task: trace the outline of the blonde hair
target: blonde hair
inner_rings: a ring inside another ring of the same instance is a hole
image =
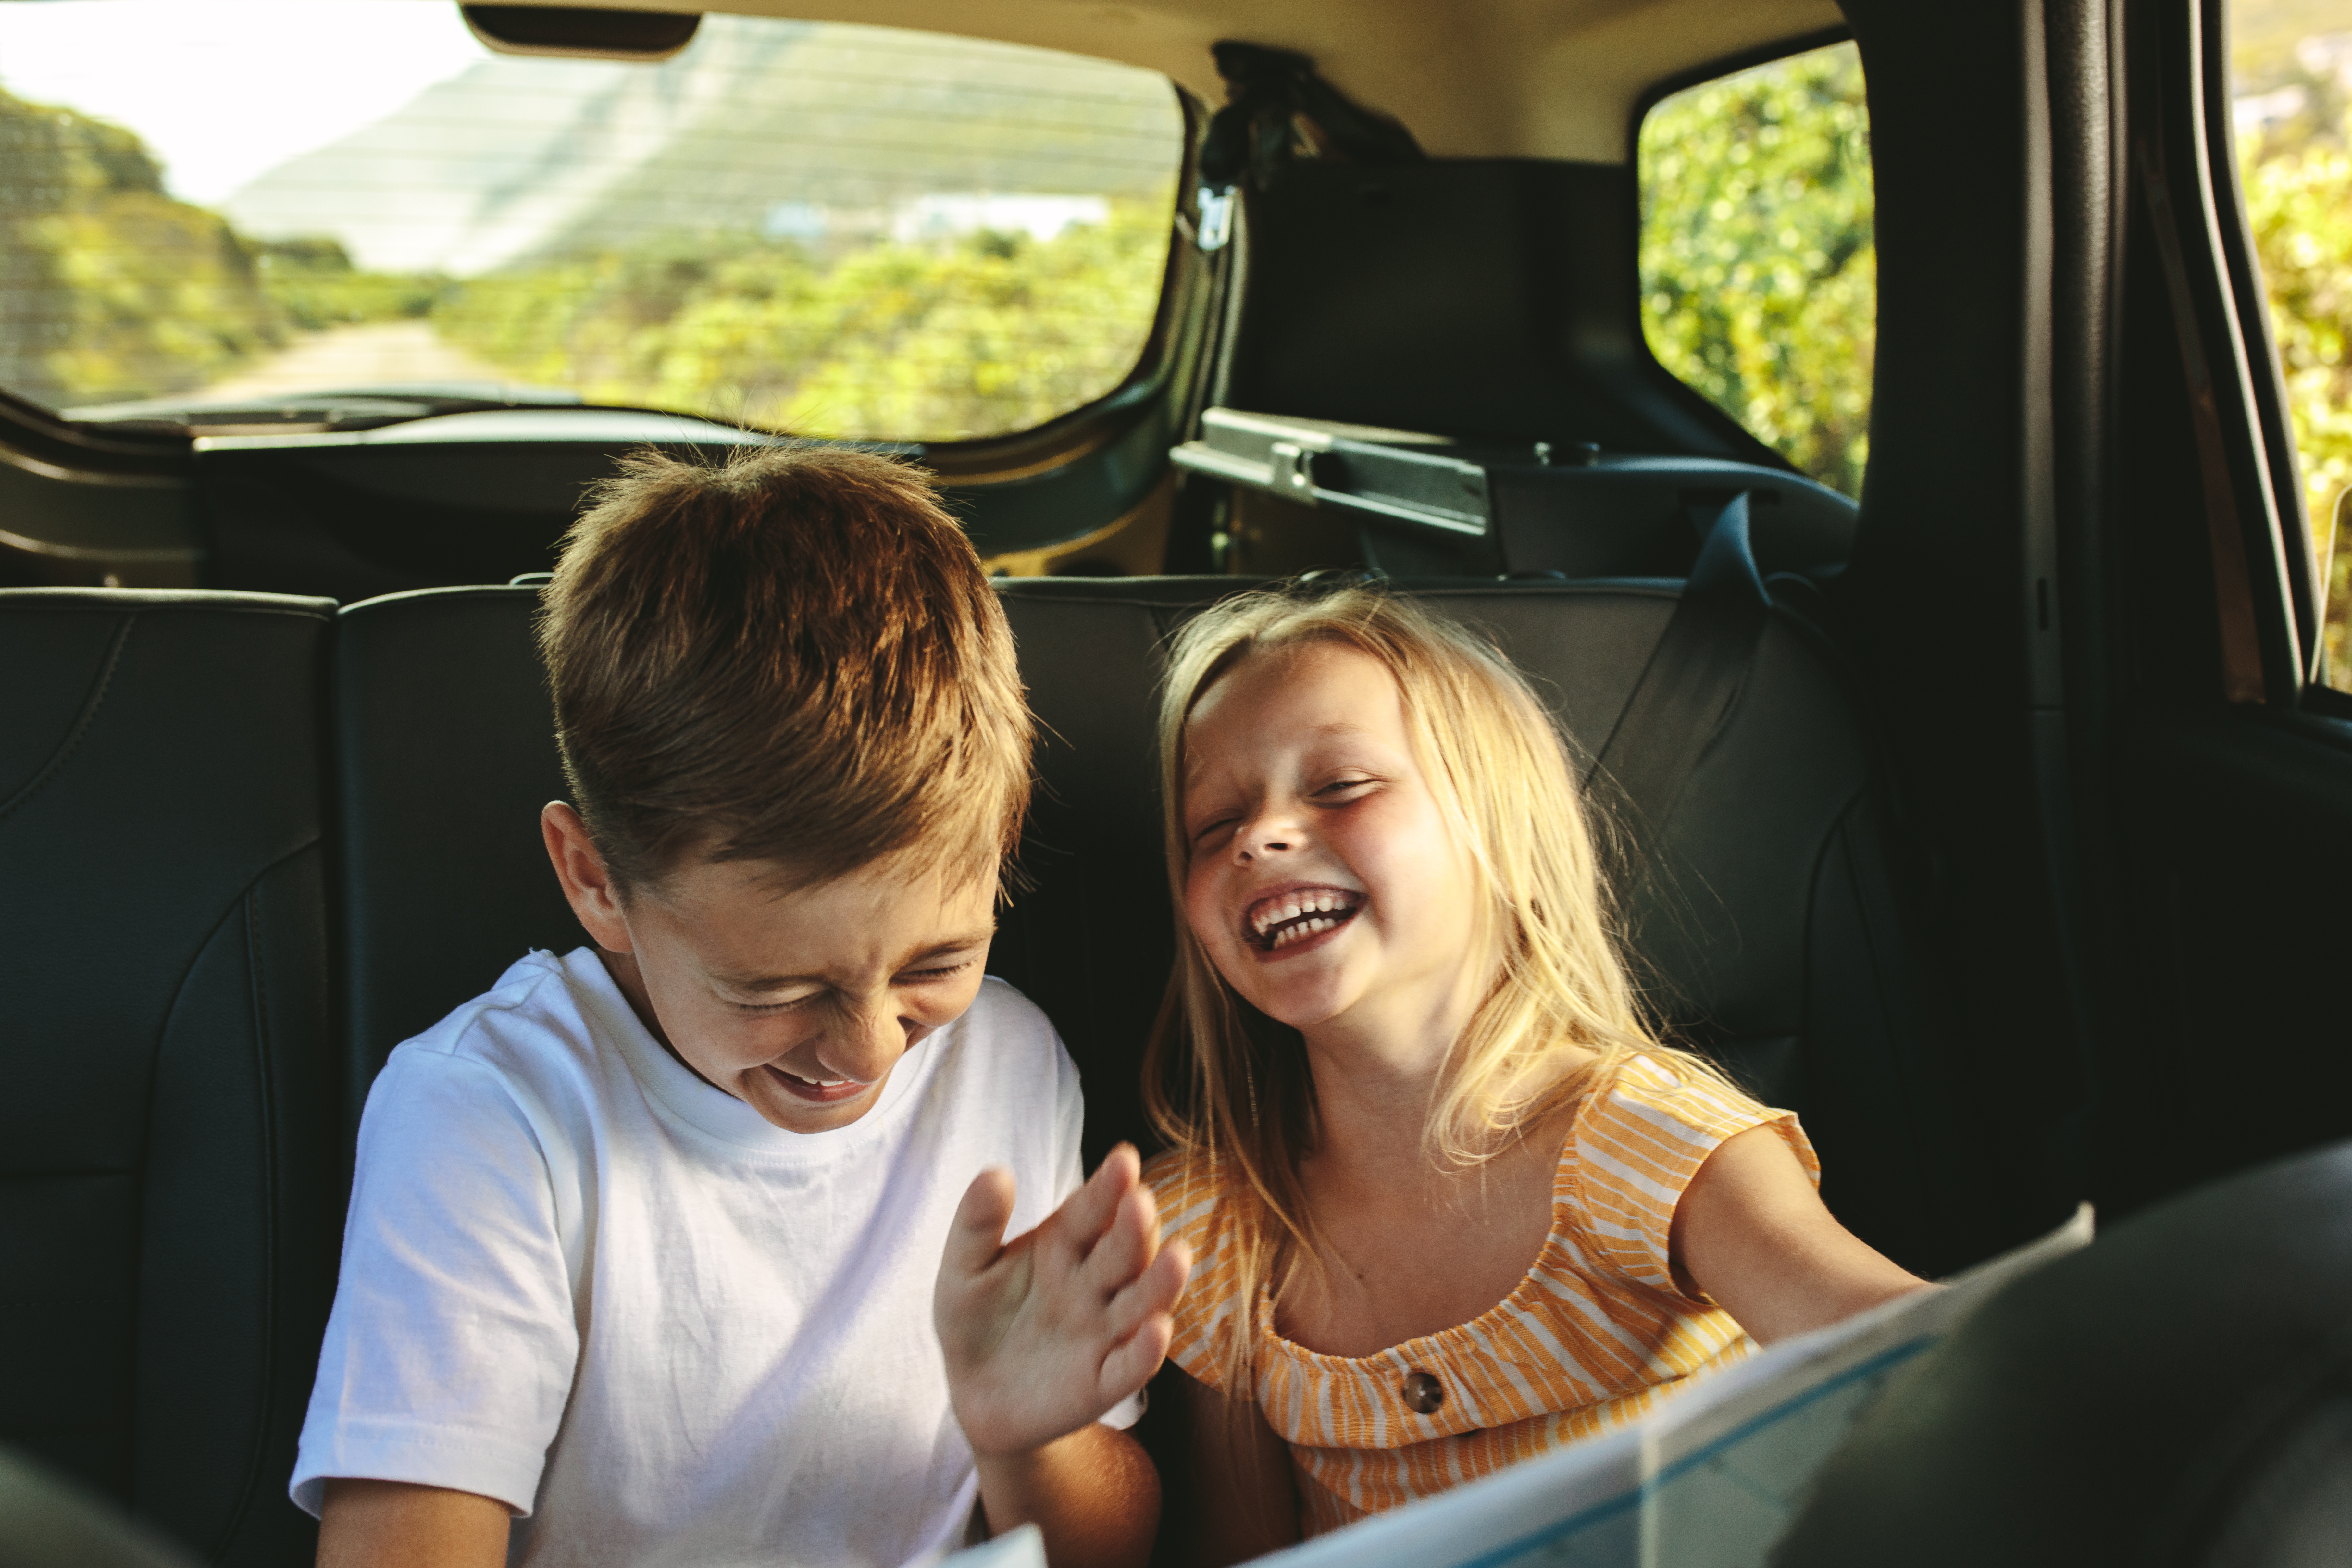
[[[1182,830],[1185,727],[1195,706],[1218,680],[1250,659],[1311,644],[1339,645],[1377,658],[1395,680],[1418,761],[1444,817],[1473,865],[1496,982],[1452,1047],[1421,1134],[1431,1160],[1467,1169],[1493,1157],[1546,1115],[1604,1086],[1637,1054],[1742,1101],[1748,1098],[1703,1058],[1663,1045],[1643,1018],[1620,952],[1596,831],[1564,739],[1523,676],[1497,649],[1463,626],[1379,588],[1350,585],[1315,595],[1289,586],[1235,595],[1207,609],[1175,635],[1159,721],[1167,866],[1178,911],[1176,965],[1146,1055],[1145,1100],[1154,1127],[1180,1152],[1212,1163],[1238,1268],[1233,1331],[1221,1349],[1229,1395],[1246,1396],[1256,1292],[1317,1253],[1297,1162],[1314,1141],[1314,1089],[1302,1043],[1239,998],[1217,971],[1183,915],[1190,846]]]

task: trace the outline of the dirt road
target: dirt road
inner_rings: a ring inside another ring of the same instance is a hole
[[[186,395],[190,400],[216,401],[270,397],[323,389],[345,389],[423,383],[508,383],[515,379],[441,342],[426,321],[405,321],[341,326],[302,335],[288,348],[234,376]]]

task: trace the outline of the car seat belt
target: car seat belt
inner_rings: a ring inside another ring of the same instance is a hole
[[[1769,615],[1769,598],[1754,562],[1749,537],[1748,494],[1743,490],[1717,510],[1673,614],[1587,778],[1588,788],[1611,789],[1629,831],[1644,847],[1662,835],[1695,769],[1732,713]]]

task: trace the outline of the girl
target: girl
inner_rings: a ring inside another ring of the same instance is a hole
[[[1171,1146],[1148,1171],[1170,1234],[1189,1241],[1196,1262],[1170,1347],[1192,1409],[1201,1561],[1236,1562],[1628,1421],[1685,1379],[1923,1285],[1839,1226],[1816,1196],[1817,1163],[1792,1115],[1759,1107],[1702,1058],[1661,1046],[1643,1023],[1605,917],[1601,877],[1564,744],[1519,673],[1464,629],[1372,588],[1315,595],[1260,591],[1224,600],[1175,638],[1160,728],[1170,873],[1186,929],[1146,1071],[1152,1115]]]

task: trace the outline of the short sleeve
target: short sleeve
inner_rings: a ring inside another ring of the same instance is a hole
[[[1238,1300],[1236,1269],[1226,1238],[1227,1211],[1220,1203],[1214,1163],[1203,1155],[1171,1150],[1153,1158],[1143,1173],[1159,1209],[1163,1242],[1181,1238],[1192,1252],[1192,1272],[1176,1309],[1169,1360],[1198,1382],[1221,1392],[1229,1338],[1251,1321],[1246,1303]]]
[[[1787,1142],[1816,1184],[1821,1177],[1818,1158],[1792,1113],[1767,1108],[1733,1090],[1676,1076],[1666,1065],[1644,1055],[1625,1065],[1602,1093],[1591,1095],[1575,1119],[1565,1173],[1574,1185],[1572,1211],[1595,1263],[1640,1285],[1682,1297],[1672,1275],[1669,1247],[1672,1222],[1681,1197],[1702,1164],[1723,1142],[1741,1132],[1769,1124]]]
[[[363,1117],[336,1298],[302,1434],[290,1492],[299,1507],[319,1513],[327,1478],[367,1478],[450,1488],[495,1497],[521,1516],[531,1511],[547,1451],[562,1420],[579,1351],[577,1321],[548,1162],[532,1117],[503,1078],[479,1063],[438,1052],[397,1052],[373,1085]]]

